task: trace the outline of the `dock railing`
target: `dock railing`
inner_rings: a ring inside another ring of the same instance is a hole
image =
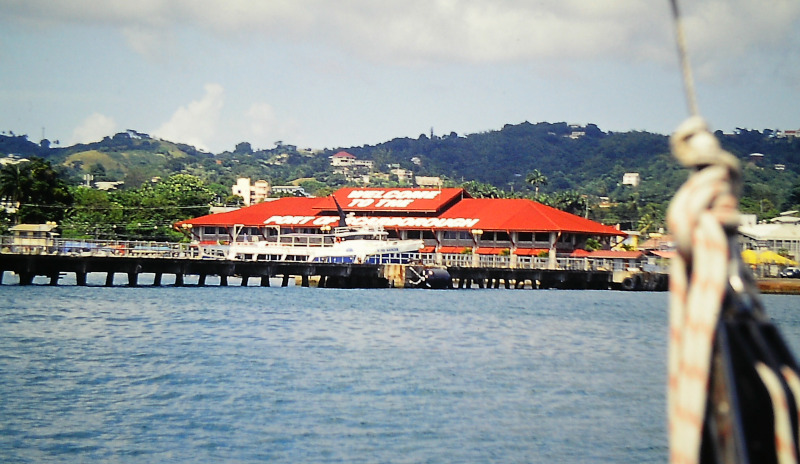
[[[38,242],[33,243],[29,240],[21,241],[16,237],[2,236],[0,240],[0,253],[65,255],[72,256],[131,256],[177,258],[189,258],[198,257],[198,249],[187,243],[152,241],[93,240],[87,239],[42,239]]]
[[[0,236],[0,253],[49,255],[131,257],[202,259],[198,247],[189,243],[183,243],[152,241],[138,241],[67,239],[54,238],[42,239],[41,243],[31,243],[29,239],[21,243],[18,238],[10,236]],[[478,255],[458,253],[407,253],[413,263],[451,267],[468,267],[571,270],[582,271],[618,271],[629,270],[629,266],[624,260],[557,257],[553,263],[546,257],[515,256],[503,255]],[[642,270],[653,272],[667,272],[666,266],[642,265]],[[376,264],[388,264],[397,262],[395,257],[382,262]]]

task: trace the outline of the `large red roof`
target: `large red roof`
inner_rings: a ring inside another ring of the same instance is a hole
[[[267,201],[232,211],[207,215],[183,221],[177,223],[175,227],[180,227],[184,224],[190,224],[194,226],[207,225],[215,225],[220,226],[240,224],[247,226],[260,226],[265,224],[270,218],[275,216],[305,218],[311,217],[312,221],[319,211],[313,207],[324,198],[290,197],[286,197],[271,201]]]
[[[345,213],[356,213],[356,217],[348,221],[351,225],[372,224],[381,225],[388,229],[442,229],[459,230],[480,229],[488,231],[559,232],[569,232],[603,236],[626,235],[617,229],[525,199],[482,199],[462,198],[468,195],[461,189],[404,189],[344,188],[333,193]],[[334,201],[330,197],[320,198],[287,197],[261,203],[229,212],[208,215],[176,223],[177,229],[185,224],[195,226],[227,226],[234,225],[255,226],[268,225],[294,227],[310,227],[335,226],[339,219]]]
[[[464,199],[453,206],[439,217],[443,218],[470,217],[480,219],[473,227],[477,229],[504,231],[557,232],[577,232],[609,236],[625,234],[614,228],[526,199]]]

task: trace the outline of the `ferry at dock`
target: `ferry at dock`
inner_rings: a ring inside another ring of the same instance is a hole
[[[278,261],[369,264],[409,263],[424,246],[423,240],[409,240],[389,238],[389,234],[381,227],[347,227],[337,227],[326,233],[291,233],[281,234],[279,228],[276,235],[271,235],[266,240],[244,241],[235,241],[227,244],[195,242],[201,257],[206,258],[251,261]]]

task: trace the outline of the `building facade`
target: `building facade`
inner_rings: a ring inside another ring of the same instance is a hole
[[[342,188],[329,197],[317,198],[287,197],[228,212],[208,215],[176,223],[174,227],[187,233],[195,241],[202,243],[269,240],[278,234],[293,233],[321,233],[338,225],[340,218],[337,202],[345,215],[348,226],[380,226],[393,237],[404,239],[423,239],[425,246],[422,252],[520,256],[567,256],[576,250],[584,248],[589,238],[594,238],[607,246],[625,235],[620,230],[525,199],[473,199],[465,190],[458,188],[430,189],[406,188]]]
[[[253,185],[250,178],[238,178],[236,184],[232,186],[232,194],[242,197],[245,206],[249,206],[263,201],[270,195],[270,184],[265,180],[257,180]]]
[[[742,215],[741,223],[738,229],[738,237],[742,251],[747,250],[763,251],[767,250],[788,255],[791,259],[800,260],[800,217],[796,216],[797,211],[789,211],[765,223],[757,223],[755,215]]]

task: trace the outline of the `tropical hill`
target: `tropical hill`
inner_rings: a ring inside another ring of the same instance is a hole
[[[402,168],[418,176],[441,176],[447,185],[467,187],[476,196],[532,196],[535,188],[541,188],[539,199],[574,211],[585,211],[598,220],[636,223],[649,214],[651,220],[661,224],[668,200],[686,177],[686,171],[675,162],[669,152],[668,135],[645,132],[605,132],[593,124],[579,127],[565,123],[522,123],[475,134],[421,135],[417,138],[398,138],[379,144],[311,151],[298,150],[296,146],[280,143],[270,149],[255,149],[247,142],[240,143],[231,151],[214,154],[201,151],[191,146],[162,140],[130,129],[97,142],[56,148],[47,139],[35,144],[25,136],[0,134],[0,154],[42,157],[57,167],[71,185],[81,184],[84,174],[91,173],[96,181],[124,181],[124,188],[135,188],[155,178],[166,178],[176,173],[189,174],[198,178],[213,190],[222,202],[238,176],[269,180],[273,185],[293,183],[302,185],[310,192],[324,194],[354,181],[332,170],[329,157],[342,149],[362,160],[373,160],[375,168],[370,181],[373,185],[400,185],[391,169]],[[783,210],[800,207],[800,139],[780,137],[777,131],[737,129],[734,134],[715,133],[725,148],[742,160],[745,170],[744,209],[768,218]],[[637,187],[621,184],[625,172],[639,172],[641,182]],[[597,206],[602,202],[614,205],[617,211],[609,218]],[[526,181],[533,171],[540,175],[536,186]],[[763,157],[750,157],[757,152]]]

